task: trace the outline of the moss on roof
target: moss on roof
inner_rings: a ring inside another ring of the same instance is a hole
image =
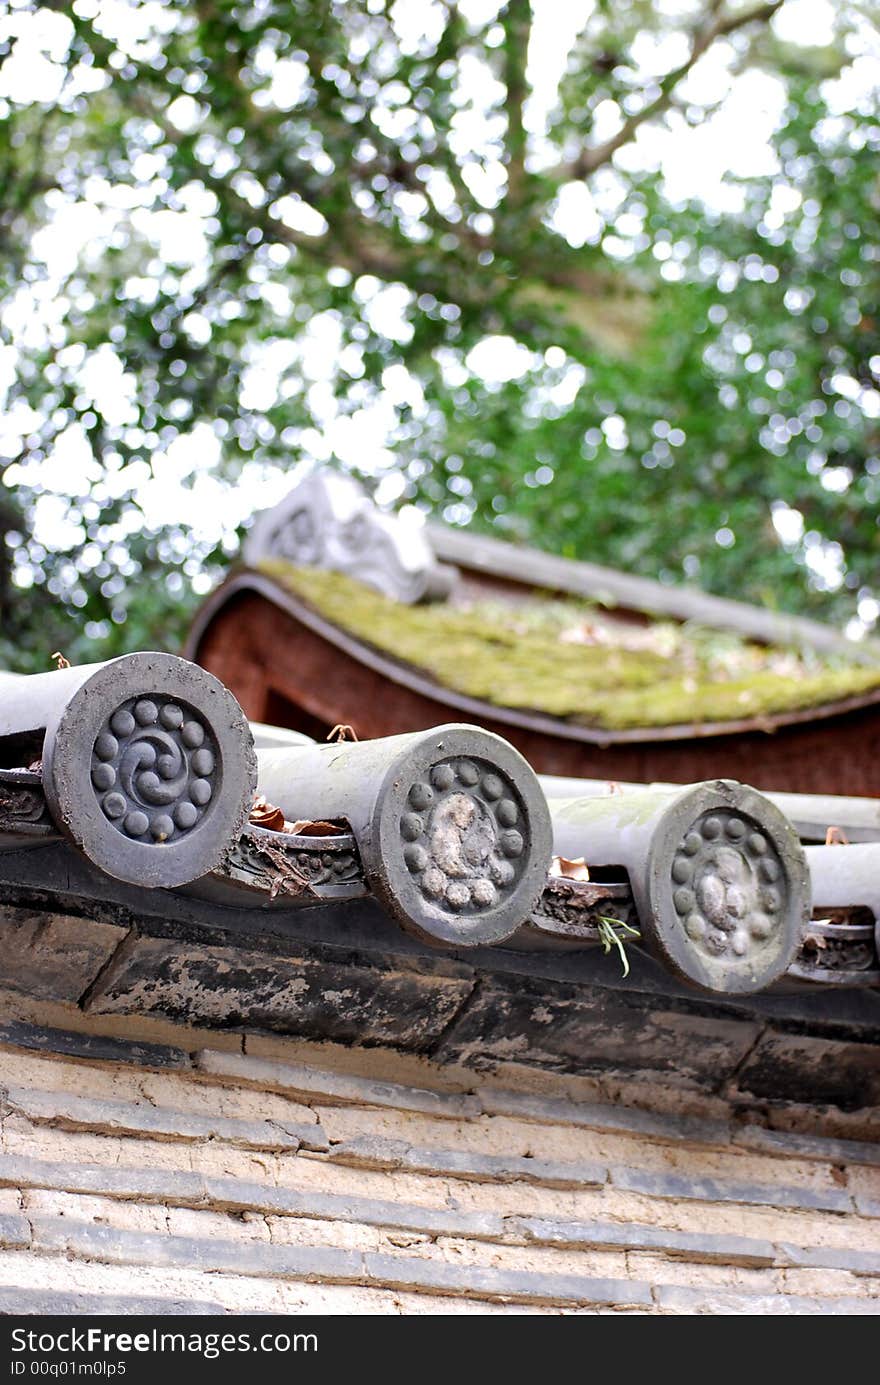
[[[339,573],[295,567],[283,561],[267,560],[259,568],[333,623],[381,651],[432,676],[443,687],[499,706],[536,711],[609,731],[748,719],[806,709],[880,688],[880,669],[748,643],[733,635],[661,622],[644,627],[609,624],[588,602],[538,597],[515,606],[503,601],[475,601],[466,606],[443,604],[406,607]]]

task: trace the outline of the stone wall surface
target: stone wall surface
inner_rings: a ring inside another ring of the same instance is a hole
[[[738,1103],[735,1090],[709,1096],[646,1082],[566,1077],[503,1064],[484,1072],[370,1049],[249,1034],[196,1031],[153,1020],[101,1015],[9,991],[0,994],[0,1312],[426,1313],[879,1314],[880,1303],[880,1111]]]

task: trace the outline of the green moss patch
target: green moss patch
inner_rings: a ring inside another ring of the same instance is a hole
[[[338,626],[385,653],[432,676],[439,685],[498,706],[537,711],[610,731],[752,718],[806,709],[880,688],[880,669],[754,645],[730,635],[660,621],[646,627],[610,623],[586,602],[534,598],[517,606],[501,601],[479,601],[463,607],[444,604],[411,607],[389,600],[361,583],[333,572],[295,567],[273,559],[259,568]]]

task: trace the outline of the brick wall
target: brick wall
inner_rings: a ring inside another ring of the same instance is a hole
[[[880,1113],[742,1106],[736,1100],[643,1084],[556,1077],[510,1066],[488,1074],[365,1050],[249,1036],[196,1033],[157,1023],[102,1019],[6,993],[0,999],[0,1311],[427,1313],[880,1313]]]

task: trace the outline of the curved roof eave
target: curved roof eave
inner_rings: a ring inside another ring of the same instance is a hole
[[[184,656],[197,661],[198,647],[213,618],[242,591],[256,593],[348,655],[396,684],[444,703],[477,723],[487,720],[561,738],[605,747],[617,744],[650,743],[736,735],[746,732],[762,731],[771,734],[781,728],[819,721],[880,705],[880,689],[794,711],[728,721],[680,723],[671,726],[610,730],[559,718],[537,710],[513,708],[471,697],[440,684],[421,669],[380,650],[339,627],[264,574],[245,569],[233,574],[207,598],[197,613],[187,637]]]
[[[536,588],[558,591],[622,609],[736,633],[757,643],[808,648],[824,654],[842,654],[856,662],[875,665],[880,659],[880,640],[854,641],[835,628],[809,618],[792,615],[710,594],[695,588],[661,582],[581,560],[573,560],[533,548],[431,522],[426,529],[433,552],[441,561],[488,576]]]

